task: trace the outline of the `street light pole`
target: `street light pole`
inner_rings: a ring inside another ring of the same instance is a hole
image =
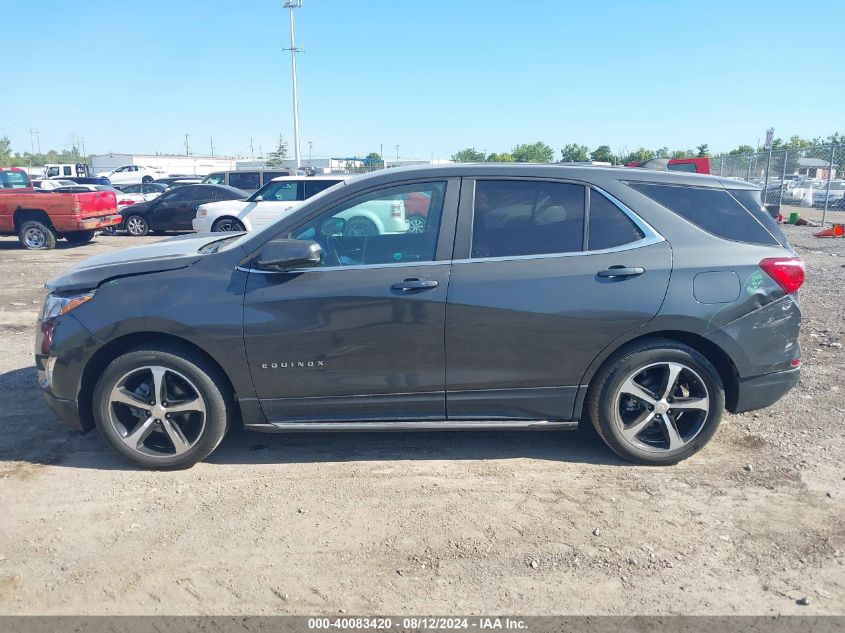
[[[297,169],[301,166],[300,141],[297,87],[296,62],[296,55],[303,50],[296,47],[295,38],[294,9],[302,7],[302,0],[283,0],[283,7],[289,9],[290,13],[290,29],[291,47],[283,50],[289,50],[291,54],[292,82],[293,106],[295,165]]]

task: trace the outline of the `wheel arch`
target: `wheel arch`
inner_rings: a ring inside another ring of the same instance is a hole
[[[592,363],[582,379],[581,385],[589,385],[588,390],[592,388],[596,377],[600,375],[603,369],[619,354],[631,347],[654,339],[666,339],[684,344],[692,348],[704,356],[715,368],[723,384],[725,391],[725,403],[727,411],[732,411],[736,408],[739,382],[738,373],[735,363],[727,352],[717,344],[698,334],[686,331],[665,329],[649,332],[625,341],[618,345],[608,346]],[[586,410],[588,398],[584,397],[582,409],[582,415]]]
[[[55,229],[51,220],[47,212],[41,209],[19,208],[14,211],[13,217],[15,232],[19,231],[22,224],[27,221],[37,221],[42,222],[51,228]]]
[[[244,220],[235,215],[230,214],[226,214],[215,218],[212,222],[211,227],[213,231],[214,227],[224,220],[233,220],[246,227],[246,224]]]
[[[86,364],[81,376],[78,397],[78,406],[81,423],[85,431],[94,429],[93,404],[93,393],[97,380],[109,363],[120,355],[133,348],[143,346],[168,345],[188,351],[201,357],[215,367],[226,380],[226,384],[222,386],[235,403],[234,410],[238,413],[240,423],[241,413],[232,381],[228,374],[218,361],[195,343],[181,337],[160,332],[140,332],[126,334],[108,342],[95,352]]]

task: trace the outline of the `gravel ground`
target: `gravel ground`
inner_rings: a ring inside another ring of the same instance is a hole
[[[716,439],[696,457],[674,467],[648,468],[622,463],[590,433],[502,432],[259,435],[242,432],[227,438],[209,460],[187,471],[159,473],[136,470],[119,459],[95,433],[80,435],[68,431],[50,414],[35,385],[33,330],[44,281],[85,257],[157,238],[98,237],[93,244],[41,253],[20,250],[12,237],[0,240],[0,614],[476,613],[563,614],[845,614],[845,386],[841,375],[845,366],[845,240],[816,240],[807,228],[785,227],[790,239],[808,263],[808,281],[800,292],[806,316],[803,329],[804,369],[800,386],[768,410],[725,418]]]

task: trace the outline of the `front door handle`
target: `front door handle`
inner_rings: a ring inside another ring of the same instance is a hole
[[[413,292],[428,289],[435,288],[439,285],[437,281],[431,280],[421,280],[417,278],[410,278],[394,284],[391,287],[392,290],[406,292]]]
[[[637,276],[642,274],[645,272],[643,268],[639,267],[610,266],[610,268],[597,272],[599,277],[614,279],[612,278],[623,278]]]

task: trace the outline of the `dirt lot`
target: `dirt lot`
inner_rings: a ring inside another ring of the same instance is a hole
[[[845,300],[845,240],[812,239],[810,229],[787,227],[789,236],[808,264],[809,280],[800,293],[805,310],[803,379],[790,396],[765,411],[726,418],[716,439],[699,455],[673,468],[645,468],[620,462],[589,433],[497,432],[278,435],[238,434],[228,438],[208,461],[184,472],[154,473],[127,467],[95,433],[82,436],[68,431],[51,415],[37,390],[32,351],[33,327],[45,280],[87,256],[157,238],[100,237],[91,245],[42,253],[22,251],[11,237],[0,241],[0,613],[99,614],[345,613],[696,614],[845,613]]]

